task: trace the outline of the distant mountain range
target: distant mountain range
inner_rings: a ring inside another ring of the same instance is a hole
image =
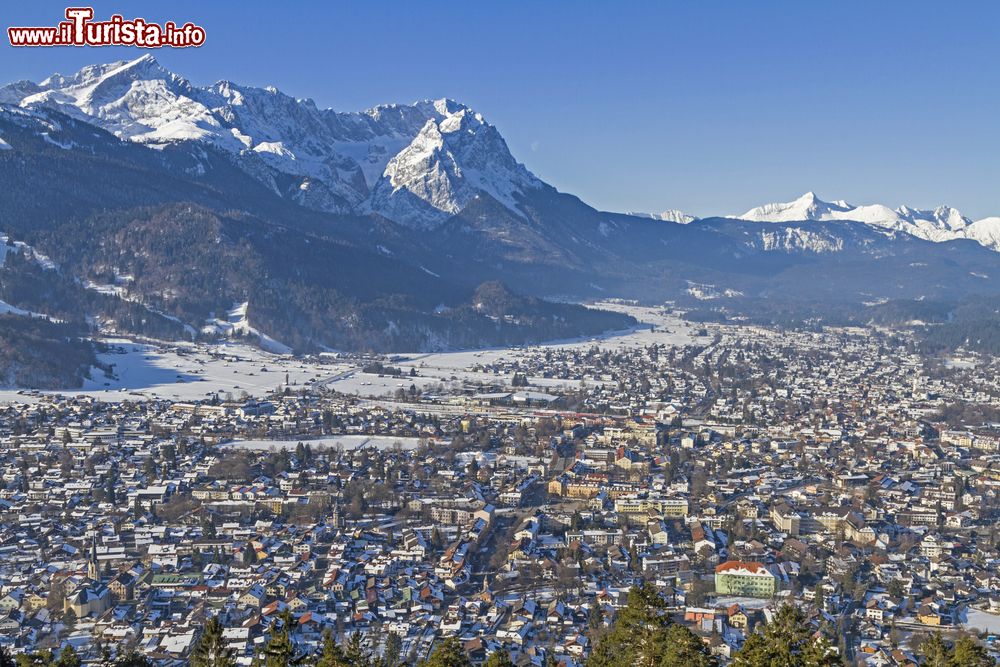
[[[320,108],[311,101],[225,81],[199,88],[145,56],[132,61],[90,66],[70,76],[54,75],[39,83],[21,81],[0,88],[0,230],[27,249],[0,266],[0,299],[20,311],[45,313],[70,323],[101,320],[121,331],[176,338],[245,335],[277,349],[438,349],[584,335],[634,324],[625,316],[574,306],[566,301],[615,296],[682,303],[835,302],[857,308],[884,299],[951,299],[1000,293],[1000,218],[970,221],[950,207],[926,211],[821,201],[810,193],[791,203],[761,206],[739,216],[698,219],[674,210],[655,215],[602,212],[542,182],[512,156],[500,132],[469,107],[448,99],[344,113]]]
[[[877,228],[907,233],[922,239],[936,242],[960,239],[970,239],[994,250],[1000,251],[1000,217],[988,217],[974,222],[964,216],[955,208],[943,206],[930,210],[920,210],[904,206],[893,209],[883,205],[851,205],[844,201],[826,202],[821,200],[811,191],[791,202],[766,204],[733,217],[738,219],[763,222],[832,221],[852,221],[861,222]]]
[[[931,210],[922,210],[903,205],[894,209],[881,204],[853,205],[841,200],[826,203],[811,191],[790,202],[770,203],[755,207],[741,214],[724,216],[733,219],[758,222],[789,223],[808,221],[847,221],[860,222],[881,229],[903,232],[925,240],[936,242],[964,239],[973,240],[990,249],[1000,252],[1000,216],[992,216],[974,222],[950,206],[940,206]],[[696,221],[700,218],[672,208],[659,214],[641,213],[630,213],[630,215],[685,224]]]
[[[682,211],[674,209],[670,209],[657,213],[652,213],[630,212],[627,214],[633,216],[677,223],[682,224],[687,224],[699,220],[696,216],[687,214]]]

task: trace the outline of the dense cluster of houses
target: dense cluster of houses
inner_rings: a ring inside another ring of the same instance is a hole
[[[927,631],[974,631],[992,646],[1000,615],[997,510],[1000,505],[1000,427],[989,421],[1000,406],[992,361],[950,366],[909,352],[889,332],[844,330],[804,333],[718,326],[707,345],[532,349],[478,371],[517,383],[464,388],[453,396],[405,396],[386,401],[362,400],[317,388],[235,400],[103,402],[87,397],[50,397],[0,408],[0,644],[16,652],[72,645],[85,660],[111,650],[136,649],[161,664],[184,664],[208,617],[218,616],[240,663],[249,665],[275,620],[290,612],[299,651],[314,650],[328,631],[342,638],[358,633],[377,655],[391,633],[400,639],[406,659],[423,659],[443,636],[458,636],[473,662],[504,646],[517,664],[582,664],[636,583],[656,584],[677,621],[688,625],[723,662],[785,602],[801,605],[818,631],[828,632],[845,658],[875,666],[913,664],[915,646]],[[560,392],[530,389],[535,378],[567,382]],[[372,435],[369,446],[337,445],[336,436]],[[271,439],[273,446],[243,449],[232,442]]]

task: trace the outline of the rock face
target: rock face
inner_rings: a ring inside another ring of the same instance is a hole
[[[273,190],[309,208],[336,213],[376,213],[402,224],[420,228],[433,227],[465,207],[478,196],[489,196],[518,214],[518,197],[542,184],[514,159],[499,132],[474,110],[448,99],[376,107],[367,111],[347,113],[318,109],[312,101],[292,98],[271,87],[260,89],[222,81],[202,89],[161,67],[151,55],[134,60],[86,67],[71,76],[54,75],[39,83],[19,82],[0,88],[0,103],[49,107],[96,125],[123,139],[151,146],[163,146],[179,142],[207,142],[230,153],[238,165]]]
[[[488,195],[513,211],[517,211],[517,196],[529,189],[536,189],[542,185],[525,167],[514,160],[499,132],[478,114],[463,106],[448,100],[440,100],[432,104],[441,120],[429,119],[411,143],[391,159],[373,190],[371,200],[371,209],[393,220],[412,221],[432,226],[458,213],[480,195]]]

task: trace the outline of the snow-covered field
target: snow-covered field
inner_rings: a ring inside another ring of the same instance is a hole
[[[407,389],[412,385],[423,391],[442,384],[446,390],[464,383],[509,382],[511,378],[489,372],[470,370],[478,365],[489,365],[506,360],[514,360],[546,348],[587,349],[596,346],[604,350],[621,350],[658,344],[681,346],[697,342],[706,343],[709,339],[696,337],[696,327],[672,314],[665,314],[662,309],[603,302],[595,305],[600,308],[630,314],[642,323],[633,330],[613,332],[601,336],[559,341],[520,348],[496,348],[438,353],[416,353],[393,355],[397,360],[390,365],[401,367],[405,373],[415,368],[419,375],[415,377],[383,377],[358,371],[341,375],[326,382],[327,386],[342,393],[366,397],[383,397],[394,394],[400,388]],[[530,384],[535,388],[548,389],[577,386],[580,382],[573,380],[529,377]]]
[[[274,355],[246,345],[235,343],[208,345],[181,344],[169,345],[156,345],[119,339],[103,340],[113,348],[112,352],[100,355],[101,362],[113,365],[113,377],[105,378],[96,368],[82,389],[50,393],[85,395],[108,401],[160,398],[183,401],[190,401],[208,398],[218,393],[222,399],[228,394],[238,398],[244,392],[252,396],[260,396],[284,384],[287,377],[292,388],[308,383],[317,377],[334,372],[338,366],[303,361],[289,356]],[[14,391],[0,391],[0,402],[23,402],[26,397]]]
[[[438,353],[419,353],[396,355],[401,360],[392,364],[401,367],[405,372],[414,367],[420,375],[415,378],[384,378],[358,373],[331,382],[330,386],[344,393],[366,396],[382,396],[393,393],[401,386],[408,388],[411,383],[421,389],[435,384],[454,385],[464,382],[485,382],[512,379],[491,373],[469,370],[478,365],[490,365],[502,361],[527,357],[531,353],[546,349],[587,349],[596,346],[603,350],[615,351],[645,347],[655,344],[677,347],[689,344],[710,342],[708,338],[696,336],[697,327],[674,314],[664,313],[662,309],[603,302],[595,305],[601,308],[630,314],[641,323],[635,329],[621,332],[611,332],[602,336],[559,341],[520,348],[497,348]],[[536,377],[528,378],[533,387],[545,389],[577,386],[579,381]]]
[[[986,632],[994,634],[1000,634],[1000,615],[977,609],[969,608],[965,614],[965,618],[961,623],[962,626],[969,630]]]
[[[633,330],[521,348],[503,348],[437,353],[417,353],[396,355],[392,365],[401,367],[407,374],[413,368],[419,375],[397,377],[363,373],[357,364],[334,360],[299,359],[289,355],[275,354],[236,342],[207,345],[190,343],[164,344],[139,343],[124,339],[104,339],[114,350],[101,356],[101,362],[113,365],[113,377],[105,377],[96,368],[82,390],[51,393],[86,395],[109,401],[161,398],[182,401],[205,399],[217,394],[224,399],[229,395],[237,399],[240,395],[261,396],[284,384],[287,378],[293,389],[311,383],[319,383],[343,393],[367,397],[385,397],[414,385],[423,391],[443,385],[446,390],[466,383],[509,382],[511,378],[488,371],[473,371],[474,367],[523,357],[546,348],[586,349],[595,346],[608,350],[620,350],[658,344],[676,346],[708,340],[696,338],[696,327],[659,309],[601,302],[598,307],[630,313],[642,323]],[[530,377],[531,386],[543,390],[575,385],[577,381]],[[9,390],[0,392],[0,402],[31,402],[33,397]]]
[[[773,603],[771,599],[766,599],[738,596],[721,596],[714,599],[713,603],[716,608],[725,608],[737,604],[748,609],[763,609]]]
[[[407,437],[356,435],[341,435],[321,438],[294,440],[236,440],[221,446],[223,447],[250,450],[277,450],[282,448],[294,450],[300,441],[304,444],[309,444],[314,453],[323,449],[344,450],[353,450],[368,447],[385,450],[389,450],[397,448],[405,450],[415,449],[419,444],[420,438]]]
[[[976,360],[972,358],[965,358],[955,356],[945,359],[944,366],[950,369],[954,369],[965,370],[975,368],[977,364]]]

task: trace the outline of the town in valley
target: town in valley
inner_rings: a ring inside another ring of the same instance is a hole
[[[657,615],[694,636],[702,664],[735,664],[753,636],[792,606],[803,629],[837,665],[922,665],[929,642],[973,640],[984,656],[1000,650],[1000,384],[996,359],[973,351],[928,354],[905,327],[777,327],[692,322],[668,304],[653,307],[616,303],[641,323],[633,329],[602,337],[504,349],[399,355],[321,354],[305,357],[273,354],[238,344],[109,343],[101,359],[112,369],[79,392],[6,392],[0,418],[0,647],[20,658],[70,650],[79,662],[99,665],[130,654],[164,666],[187,664],[211,631],[235,665],[264,664],[279,635],[296,659],[319,654],[331,639],[373,664],[411,664],[430,659],[445,642],[475,664],[503,652],[516,665],[596,665],[643,592],[655,591]]]

